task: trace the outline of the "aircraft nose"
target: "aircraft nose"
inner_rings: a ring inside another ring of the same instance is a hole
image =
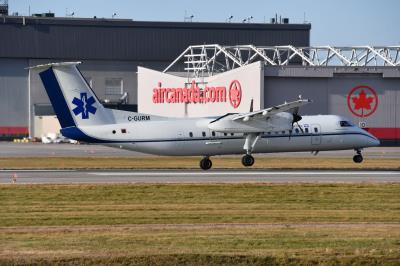
[[[380,143],[379,138],[378,140],[375,136],[373,141],[372,139],[373,145],[374,146],[380,146]]]
[[[368,135],[369,136],[368,139],[368,146],[373,147],[380,146],[380,142],[379,139],[378,139],[373,135],[365,131]]]

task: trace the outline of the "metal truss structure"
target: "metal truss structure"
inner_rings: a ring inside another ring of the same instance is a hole
[[[240,67],[258,61],[263,61],[265,65],[276,66],[299,65],[299,66],[320,67],[339,66],[350,67],[383,66],[400,67],[400,46],[387,46],[381,47],[363,46],[341,47],[326,46],[304,47],[295,47],[290,45],[280,46],[257,47],[252,45],[224,46],[215,44],[209,45],[200,45],[190,46],[171,63],[163,72],[171,71],[178,66],[184,64],[184,70],[195,76],[208,76]]]

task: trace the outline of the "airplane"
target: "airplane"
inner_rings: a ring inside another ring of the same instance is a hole
[[[316,154],[321,151],[354,149],[356,153],[353,158],[354,163],[359,163],[363,162],[362,149],[368,147],[379,146],[379,140],[366,131],[354,125],[346,118],[335,115],[323,115],[301,116],[298,109],[312,101],[299,97],[297,100],[257,111],[251,110],[247,113],[229,113],[219,117],[185,118],[174,118],[110,109],[103,106],[77,67],[81,62],[63,62],[40,65],[32,67],[39,70],[39,74],[61,126],[61,134],[66,137],[78,141],[105,145],[140,152],[158,155],[177,156],[202,156],[200,163],[200,169],[207,170],[212,167],[211,155],[244,154],[242,158],[242,164],[247,167],[253,166],[255,160],[252,153],[296,152],[310,151]]]

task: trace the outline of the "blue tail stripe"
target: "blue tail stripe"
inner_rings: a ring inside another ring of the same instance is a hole
[[[41,79],[44,85],[46,91],[48,95],[54,110],[57,116],[61,126],[63,128],[74,126],[76,125],[72,117],[67,104],[56,77],[52,68],[50,68],[40,73],[39,74]]]

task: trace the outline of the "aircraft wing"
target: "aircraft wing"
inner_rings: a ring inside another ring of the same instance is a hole
[[[249,133],[264,132],[272,130],[278,131],[279,130],[290,130],[295,119],[299,120],[302,118],[298,114],[298,108],[311,102],[311,100],[305,99],[299,99],[292,102],[286,102],[283,104],[253,112],[234,114],[227,114],[208,123],[208,129],[218,132],[231,133]]]
[[[266,118],[274,115],[281,112],[286,112],[305,105],[311,102],[311,100],[305,99],[301,99],[287,103],[286,102],[283,104],[268,108],[257,111],[246,113],[240,114],[232,118],[233,122],[234,121],[240,122],[237,120],[241,120],[245,122],[246,122],[250,120],[265,119]]]

